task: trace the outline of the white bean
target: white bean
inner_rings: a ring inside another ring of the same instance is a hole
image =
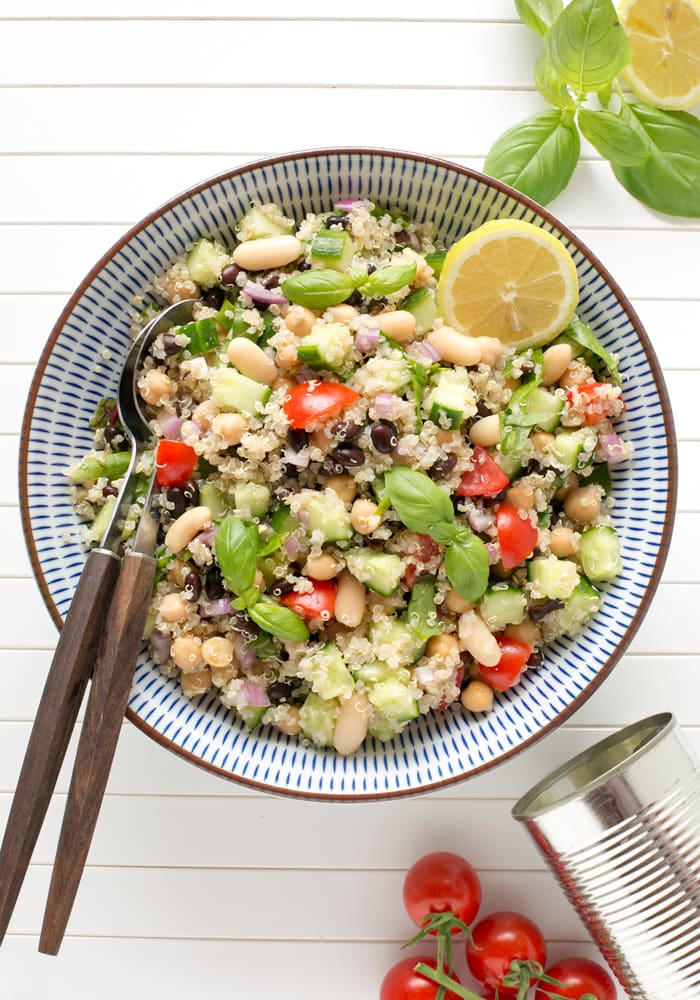
[[[483,621],[473,610],[460,616],[458,626],[458,633],[461,647],[472,655],[477,662],[487,666],[494,666],[501,660],[501,650],[494,636]]]
[[[337,752],[343,755],[348,755],[357,751],[364,741],[367,735],[369,715],[367,695],[360,693],[354,693],[342,703],[336,721],[333,739],[333,745]]]
[[[476,421],[471,427],[469,431],[469,436],[472,443],[485,447],[489,447],[497,445],[500,441],[500,423],[499,414],[496,413],[482,418]]]
[[[416,320],[414,315],[406,310],[393,310],[380,313],[374,317],[379,327],[385,335],[399,343],[405,343],[413,340],[416,333]]]
[[[334,616],[338,622],[347,627],[353,628],[358,626],[361,622],[364,614],[366,594],[364,586],[349,571],[345,570],[340,574],[334,608]]]
[[[480,336],[476,338],[478,344],[481,352],[481,361],[493,367],[501,357],[503,353],[503,344],[496,338]]]
[[[249,240],[239,244],[235,249],[232,256],[235,264],[247,271],[258,271],[282,267],[296,260],[302,254],[302,245],[296,237],[289,235],[282,235],[253,240]]]
[[[481,350],[477,339],[461,333],[449,326],[445,325],[427,335],[426,341],[440,354],[441,358],[455,365],[470,366],[477,365],[482,359]]]
[[[277,377],[278,369],[269,356],[254,342],[244,337],[237,337],[230,342],[227,349],[227,356],[230,362],[244,375],[261,384],[271,385]]]
[[[562,343],[553,345],[545,350],[543,354],[542,361],[543,366],[542,385],[547,386],[554,385],[564,374],[572,360],[573,352],[571,345],[567,343]]]
[[[206,506],[198,506],[185,511],[178,519],[171,524],[165,537],[165,545],[171,552],[176,553],[181,552],[198,533],[202,531],[207,523],[211,521],[212,514],[210,508]]]

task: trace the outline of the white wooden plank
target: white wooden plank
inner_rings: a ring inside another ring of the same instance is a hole
[[[3,400],[4,405],[0,410],[0,434],[14,434],[20,430],[24,408],[27,400],[29,387],[34,373],[34,365],[5,365],[0,368],[0,396]]]
[[[32,573],[22,530],[19,508],[15,507],[0,508],[0,535],[3,539],[3,576],[10,577],[31,577]]]
[[[16,434],[12,435],[0,435],[0,467],[5,471],[5,475],[0,476],[0,505],[16,504],[18,495],[16,470],[18,466],[19,438]]]
[[[5,294],[0,300],[3,316],[3,323],[6,333],[0,346],[0,365],[21,363],[36,364],[52,329],[68,299],[68,295],[23,295]],[[2,173],[0,162],[0,178]]]

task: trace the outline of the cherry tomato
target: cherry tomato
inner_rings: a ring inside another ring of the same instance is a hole
[[[501,650],[501,659],[496,665],[489,667],[479,663],[478,668],[484,681],[496,690],[503,691],[513,686],[519,681],[523,671],[532,653],[532,647],[520,640],[502,635],[495,635],[496,640]]]
[[[515,960],[532,961],[544,965],[546,960],[546,946],[544,938],[538,927],[525,916],[513,911],[498,911],[480,920],[472,930],[473,941],[468,941],[466,947],[467,962],[471,973],[479,982],[503,996],[517,995],[518,988],[502,986],[502,979],[510,970],[511,962]]]
[[[289,391],[283,402],[283,410],[292,427],[296,429],[304,429],[313,422],[334,416],[347,406],[359,399],[359,394],[351,388],[335,382],[314,380],[297,385]]]
[[[599,964],[583,957],[569,957],[555,963],[545,971],[564,985],[555,987],[542,982],[535,995],[535,1000],[549,1000],[548,993],[555,993],[561,996],[575,1000],[585,994],[592,994],[599,1000],[616,1000],[617,992],[614,982],[606,970]]]
[[[539,536],[538,529],[531,522],[527,514],[523,516],[517,508],[502,505],[497,508],[496,523],[502,563],[505,570],[511,570],[526,560],[533,552],[537,544]]]
[[[473,468],[464,473],[456,492],[460,496],[491,496],[498,493],[509,485],[510,480],[486,449],[478,445],[474,445],[472,458]]]
[[[482,893],[480,881],[474,868],[461,856],[450,852],[434,852],[419,859],[408,871],[404,880],[403,893],[404,904],[410,917],[418,926],[422,925],[428,914],[451,911],[464,923],[471,924],[479,909]]]
[[[189,480],[197,463],[197,454],[192,447],[182,442],[163,439],[159,441],[156,451],[156,480],[159,485],[167,487],[182,486]]]
[[[430,957],[412,957],[400,961],[388,971],[382,982],[380,989],[380,1000],[434,1000],[439,989],[438,985],[413,971],[416,964],[424,963],[434,969],[438,966],[435,959]],[[446,995],[446,1000],[460,1000],[451,990]],[[452,977],[459,982],[456,976]]]
[[[611,388],[608,383],[593,382],[582,385],[571,387],[567,392],[567,399],[570,407],[582,411],[584,423],[588,425],[599,423],[605,419],[619,415],[621,411],[621,402],[618,395],[611,393]]]
[[[305,618],[320,618],[326,622],[332,617],[337,589],[337,584],[335,580],[322,581],[309,579],[313,585],[313,589],[305,593],[300,593],[292,591],[280,597],[280,603],[296,612]]]

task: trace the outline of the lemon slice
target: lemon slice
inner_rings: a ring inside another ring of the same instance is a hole
[[[623,0],[618,12],[621,21],[632,44],[633,56],[624,73],[630,85],[637,95],[649,102],[663,108],[680,109],[688,107],[700,99],[700,6],[693,0]]]
[[[515,220],[496,220],[483,225],[458,241],[447,253],[438,285],[438,305],[445,322],[468,335],[497,337],[505,344],[521,348],[543,344],[558,335],[570,322],[578,301],[578,280],[574,262],[564,245],[550,233],[529,223]]]

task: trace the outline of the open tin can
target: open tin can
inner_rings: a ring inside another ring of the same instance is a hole
[[[583,752],[535,785],[513,808],[513,816],[524,824],[630,998],[634,1000],[700,1000],[700,765],[670,713],[655,715],[623,729]]]

